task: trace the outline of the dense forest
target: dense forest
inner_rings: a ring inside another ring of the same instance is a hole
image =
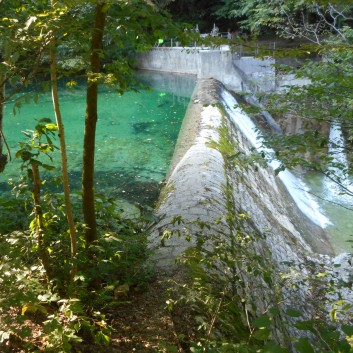
[[[270,51],[275,58],[294,58],[295,66],[276,65],[276,71],[311,80],[309,85],[291,87],[283,93],[260,93],[258,100],[275,117],[293,114],[305,118],[312,124],[336,124],[342,131],[347,144],[338,147],[347,153],[349,164],[343,164],[321,151],[329,145],[328,136],[315,129],[296,135],[267,134],[266,140],[281,161],[278,171],[288,168],[299,168],[322,173],[339,185],[342,196],[353,196],[349,181],[352,176],[353,106],[353,6],[350,0],[319,1],[263,0],[125,0],[0,0],[0,179],[7,184],[7,169],[13,158],[20,160],[19,178],[10,182],[12,193],[0,196],[0,352],[160,352],[353,352],[352,301],[334,294],[341,283],[331,278],[328,291],[332,294],[324,309],[311,320],[300,320],[305,308],[287,309],[287,320],[298,332],[297,336],[276,340],[277,307],[268,308],[258,318],[249,314],[252,303],[227,288],[226,278],[211,269],[214,264],[223,261],[228,246],[197,254],[196,261],[183,264],[184,284],[176,291],[170,290],[174,285],[163,280],[149,260],[148,231],[155,220],[152,208],[138,204],[138,214],[128,218],[116,200],[95,193],[96,126],[98,119],[98,93],[100,85],[109,85],[120,95],[146,88],[134,76],[135,54],[152,49],[160,39],[177,38],[185,47],[196,40],[215,48],[224,43],[234,48],[241,45],[251,51],[256,46],[259,57],[268,55],[268,39],[281,43]],[[79,79],[86,82],[86,103],[84,129],[78,138],[83,141],[81,193],[72,195],[65,134],[71,127],[63,124],[60,102],[61,83],[64,78],[67,87],[74,89]],[[10,150],[6,139],[13,132],[4,130],[5,109],[20,113],[23,106],[30,103],[41,105],[40,92],[51,92],[53,110],[26,132],[16,151]],[[247,262],[247,271],[253,275],[263,275],[266,283],[268,274],[261,259],[256,257]],[[202,38],[193,30],[197,25],[201,33],[210,33],[215,23],[222,32],[236,33],[232,38]],[[249,236],[237,222],[233,231],[246,243]],[[51,157],[56,149],[60,151],[60,168],[55,168]],[[227,259],[229,267],[239,267],[239,258],[233,254]],[[297,283],[284,280],[279,286],[307,286],[305,279]],[[318,285],[326,277],[324,269],[322,273],[313,274]],[[268,157],[263,154],[250,162],[260,164]],[[256,116],[259,107],[243,107]],[[211,225],[199,224],[202,229]],[[307,158],[308,154],[321,158]]]

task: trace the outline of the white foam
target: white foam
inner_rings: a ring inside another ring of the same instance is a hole
[[[324,228],[331,223],[327,217],[321,213],[320,208],[318,204],[309,193],[310,189],[302,180],[287,169],[278,173],[278,176],[286,188],[300,210],[316,224]],[[235,98],[228,92],[224,90],[222,93],[222,98],[224,101],[225,108],[232,120],[242,133],[259,152],[263,151],[267,154],[274,155],[274,150],[262,146],[264,141],[257,131],[255,125],[250,118],[239,106]],[[275,170],[281,165],[280,161],[274,159],[268,164]]]
[[[324,182],[325,198],[332,201],[349,205],[353,202],[352,196],[348,194],[353,192],[353,186],[350,182],[345,172],[338,166],[330,167],[330,171],[334,174],[335,179],[339,179],[342,188],[339,184],[327,177],[324,178]],[[329,148],[328,150],[331,157],[333,158],[332,163],[335,164],[339,164],[344,166],[348,166],[347,156],[344,149],[345,143],[343,133],[341,128],[338,124],[334,123],[330,126],[329,143]]]

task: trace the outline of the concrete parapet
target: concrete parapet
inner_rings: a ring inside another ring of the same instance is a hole
[[[274,89],[275,81],[274,79],[275,71],[272,66],[274,59],[270,58],[260,59],[252,57],[247,57],[239,58],[237,53],[230,51],[229,47],[225,46],[218,49],[186,48],[177,47],[169,48],[157,47],[148,52],[138,54],[136,58],[138,68],[142,69],[151,70],[164,71],[197,75],[198,78],[213,78],[220,81],[227,87],[233,90],[238,91],[243,90],[248,81],[256,80],[257,84],[257,90],[263,90]],[[244,78],[242,73],[245,74]]]

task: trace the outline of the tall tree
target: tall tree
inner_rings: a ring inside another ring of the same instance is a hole
[[[57,125],[60,142],[61,167],[62,171],[62,179],[64,192],[66,213],[67,220],[69,229],[71,249],[71,257],[74,263],[77,253],[77,246],[76,231],[74,221],[71,198],[70,191],[70,186],[68,169],[65,130],[60,108],[59,99],[57,80],[56,50],[55,28],[50,31],[50,66],[51,86],[53,107]],[[71,273],[71,279],[75,277],[77,271],[77,267],[73,262]],[[55,12],[57,5],[56,0],[51,0],[51,6],[53,11]]]
[[[94,169],[95,141],[96,127],[98,115],[98,84],[100,69],[100,60],[103,43],[103,39],[106,17],[106,13],[108,8],[106,3],[97,3],[95,11],[95,16],[91,42],[90,65],[90,70],[88,74],[87,89],[86,111],[84,137],[83,159],[82,180],[83,211],[85,226],[85,238],[88,245],[93,243],[97,238],[97,232],[95,208],[94,181]]]
[[[5,88],[5,84],[4,84],[0,86],[0,172],[4,172],[3,171],[7,163],[7,158],[8,158],[7,154],[3,154],[3,146],[5,142],[5,138],[3,132],[4,109]],[[5,81],[5,75],[0,73],[0,82],[1,82]]]
[[[96,220],[94,200],[94,170],[95,136],[98,113],[98,84],[104,82],[113,85],[120,94],[133,87],[137,83],[133,78],[133,54],[137,51],[146,50],[152,46],[158,38],[168,36],[177,31],[176,27],[165,12],[150,4],[150,1],[138,0],[132,0],[122,3],[118,1],[106,2],[96,2],[95,13],[90,52],[90,62],[87,80],[87,95],[84,140],[82,184],[83,206],[84,221],[86,226],[85,231],[85,238],[88,244],[92,244],[97,238]],[[110,53],[108,45],[104,48],[104,32],[106,28],[110,45],[118,48],[118,52]],[[102,71],[102,58],[104,58],[104,67]]]

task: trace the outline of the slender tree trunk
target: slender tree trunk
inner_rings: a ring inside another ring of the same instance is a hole
[[[3,129],[4,110],[5,90],[5,84],[3,84],[0,88],[0,172],[4,172],[3,171],[7,163],[7,155],[3,153],[3,145],[5,141],[4,142]],[[0,82],[5,82],[5,78],[1,73],[0,76]]]
[[[86,111],[84,136],[83,159],[82,186],[83,208],[84,221],[86,226],[85,231],[85,239],[88,245],[92,244],[97,238],[96,220],[94,200],[94,165],[95,141],[97,117],[98,85],[97,81],[100,70],[100,55],[101,53],[106,14],[104,10],[105,3],[98,3],[96,6],[94,27],[92,37],[90,61],[91,71],[88,76]]]
[[[62,119],[59,102],[57,83],[57,78],[56,57],[55,52],[56,48],[54,35],[50,44],[50,65],[51,79],[52,99],[58,130],[60,141],[61,165],[65,201],[66,213],[69,228],[71,247],[71,256],[73,261],[75,261],[75,257],[77,253],[77,244],[76,233],[73,215],[70,191],[70,187],[68,173],[67,156],[65,134],[64,125]],[[71,272],[71,279],[73,279],[77,271],[77,267],[74,263]],[[55,1],[52,1],[52,7],[55,8]]]
[[[39,170],[37,162],[31,162],[31,166],[33,175],[33,190],[34,208],[34,212],[36,221],[35,228],[35,233],[37,241],[39,257],[41,261],[46,272],[47,277],[49,282],[53,277],[53,272],[49,257],[44,241],[44,229],[43,214],[41,206],[41,192],[40,187],[41,183]]]

